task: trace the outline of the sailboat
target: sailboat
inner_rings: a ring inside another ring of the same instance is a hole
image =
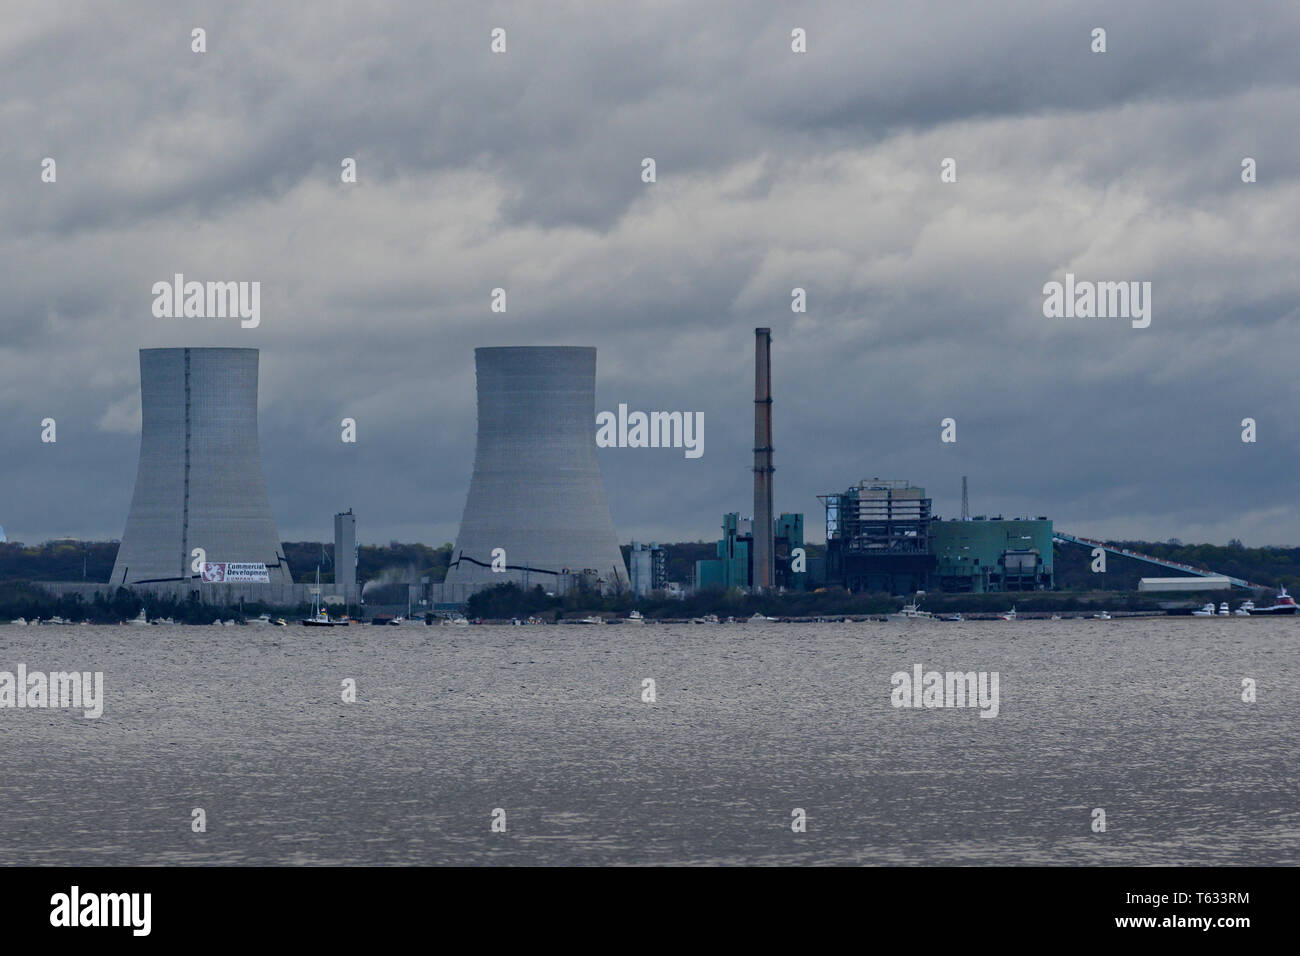
[[[329,619],[328,615],[320,606],[320,570],[318,565],[316,572],[316,582],[313,591],[313,612],[311,617],[300,621],[304,626],[325,627],[332,627],[336,624]]]

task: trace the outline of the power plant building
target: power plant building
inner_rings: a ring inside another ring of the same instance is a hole
[[[666,581],[666,554],[664,549],[656,544],[645,545],[635,541],[631,543],[629,554],[629,567],[632,592],[639,597],[645,596],[656,590],[664,589]]]
[[[595,446],[595,347],[497,347],[475,349],[478,412],[476,453],[466,505],[443,590],[444,600],[462,601],[477,589],[511,581],[525,587],[557,588],[576,579],[605,590],[628,586],[629,582],[604,493]]]
[[[134,493],[110,583],[124,585],[173,582],[188,585],[216,582],[286,585],[293,583],[272,517],[262,469],[257,418],[259,352],[248,348],[171,348],[140,350],[142,426],[139,462]],[[203,567],[195,571],[195,549],[202,549]]]
[[[931,542],[937,561],[936,576],[939,591],[958,593],[973,593],[1051,590],[1054,586],[1053,549],[1053,522],[1045,517],[1008,519],[977,517],[967,521],[956,520],[934,521],[931,525]]]
[[[1045,517],[1008,519],[978,517],[968,520],[939,520],[932,515],[932,502],[923,489],[904,481],[871,479],[838,494],[820,496],[826,511],[826,582],[856,592],[883,592],[905,594],[928,589],[951,593],[976,593],[1051,590],[1054,586],[1052,522]]]
[[[925,490],[906,481],[873,479],[863,481],[841,493],[819,496],[825,506],[826,536],[826,579],[851,591],[906,593],[924,589],[936,567],[936,559],[931,550],[932,499],[925,495]]]
[[[754,519],[742,518],[737,512],[723,516],[722,536],[717,545],[717,559],[696,561],[695,586],[697,590],[742,588],[749,589],[754,586],[755,552]],[[775,587],[787,589],[806,589],[809,580],[807,571],[794,572],[793,550],[804,547],[803,514],[783,513],[774,521],[771,536],[773,543],[773,571]]]

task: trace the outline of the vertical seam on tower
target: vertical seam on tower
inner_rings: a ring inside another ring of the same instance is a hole
[[[184,350],[184,443],[183,476],[182,541],[181,580],[188,583],[188,562],[189,558],[188,539],[188,511],[190,492],[191,430],[191,363],[190,348]]]

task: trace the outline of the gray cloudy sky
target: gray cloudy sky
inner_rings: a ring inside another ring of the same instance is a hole
[[[872,476],[907,478],[930,489],[939,514],[955,515],[967,473],[975,513],[1048,514],[1064,529],[1099,536],[1299,544],[1297,311],[1300,190],[1300,8],[1293,2],[1017,2],[979,3],[618,2],[436,3],[0,3],[0,521],[12,539],[121,536],[134,483],[139,429],[138,348],[187,345],[261,348],[261,444],[273,511],[284,539],[328,539],[334,511],[355,508],[362,541],[454,539],[474,456],[474,346],[524,344],[597,346],[597,407],[703,411],[706,449],[698,461],[673,450],[601,450],[599,460],[621,540],[712,539],[725,510],[751,511],[753,327],[773,327],[777,510],[806,512],[812,538],[821,538],[818,495]],[[1082,279],[1152,281],[1153,322],[1142,331],[1121,320],[1043,318],[1042,285],[1070,271]],[[262,282],[262,323],[153,318],[151,285],[174,275]],[[358,445],[339,442],[341,417],[358,419]],[[359,184],[339,183],[342,157],[358,159]],[[488,311],[494,286],[508,289],[508,314]],[[793,286],[808,289],[808,314],[790,313]],[[58,444],[39,442],[43,417],[58,420]],[[958,443],[940,443],[940,420],[957,418]],[[957,159],[958,183],[940,184],[942,158]],[[1090,30],[1107,29],[1108,53],[1090,53]],[[790,52],[791,28],[807,30],[808,54]],[[489,52],[489,32],[507,29],[508,53]],[[1259,182],[1241,183],[1242,157],[1257,159]],[[194,26],[207,29],[207,54],[189,52]],[[44,156],[57,160],[57,184],[39,182]],[[1258,420],[1258,443],[1240,441],[1242,418]],[[640,182],[644,156],[656,158],[658,183]]]

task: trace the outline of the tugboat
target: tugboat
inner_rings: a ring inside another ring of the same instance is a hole
[[[1286,588],[1282,587],[1274,605],[1264,608],[1257,608],[1251,611],[1251,616],[1270,615],[1294,615],[1300,612],[1300,606],[1296,603],[1295,599],[1288,594]]]

